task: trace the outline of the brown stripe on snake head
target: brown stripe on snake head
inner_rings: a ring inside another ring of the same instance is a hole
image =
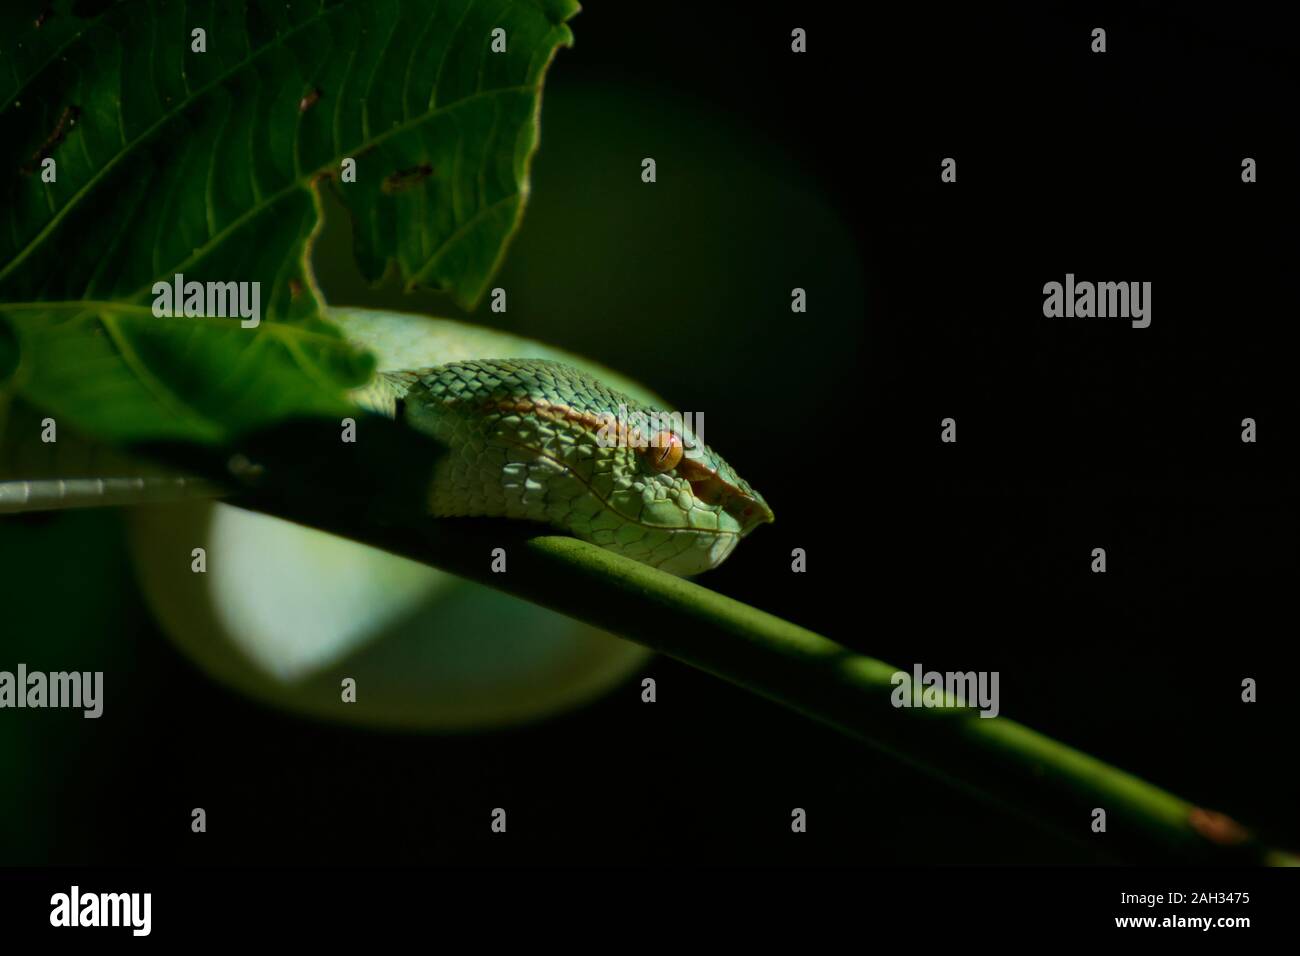
[[[521,414],[534,413],[552,420],[572,422],[590,431],[597,431],[612,423],[617,430],[617,436],[620,440],[630,433],[621,422],[614,421],[591,412],[584,412],[565,405],[550,402],[544,399],[505,399],[483,403],[481,407],[484,412],[496,411],[507,414]]]
[[[608,414],[600,415],[542,399],[505,399],[483,403],[480,408],[485,412],[498,412],[506,414],[524,414],[533,413],[556,421],[574,423],[594,434],[607,429],[606,441],[617,447],[627,447],[647,457],[652,470],[659,472],[670,470],[661,466],[664,461],[682,458],[679,451],[675,456],[664,457],[669,453],[681,447],[680,437],[663,431],[647,441],[638,428],[629,426],[617,417]]]
[[[606,428],[615,434],[611,436],[619,447],[629,447],[646,457],[649,469],[658,472],[671,470],[689,482],[696,498],[707,504],[727,507],[730,501],[747,498],[743,491],[719,476],[716,471],[694,459],[679,455],[672,470],[656,466],[656,461],[663,461],[661,447],[665,433],[658,433],[653,440],[645,441],[639,431],[612,416],[580,411],[569,406],[540,399],[504,399],[482,403],[481,407],[484,412],[498,412],[506,414],[536,414],[553,420],[574,423],[593,433]],[[670,434],[670,438],[680,442],[680,437]],[[747,508],[742,517],[748,517],[751,509]]]

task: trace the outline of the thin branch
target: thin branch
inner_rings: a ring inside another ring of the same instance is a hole
[[[984,718],[971,708],[895,708],[891,703],[897,667],[855,652],[823,636],[711,590],[570,537],[530,534],[517,522],[458,519],[383,526],[348,516],[324,520],[318,512],[295,514],[281,501],[252,503],[252,507],[368,543],[517,596],[604,629],[706,671],[867,742],[941,778],[1015,809],[1103,852],[1128,861],[1295,865],[1296,857],[1270,847],[1228,817],[1198,807],[1143,780],[1004,717]],[[506,547],[508,572],[491,572],[492,548]],[[1109,833],[1091,832],[1093,808],[1105,809]]]

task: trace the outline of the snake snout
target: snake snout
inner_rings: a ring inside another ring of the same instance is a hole
[[[763,498],[755,492],[732,495],[724,504],[724,509],[735,518],[740,526],[740,534],[742,538],[761,524],[774,522],[774,513]]]

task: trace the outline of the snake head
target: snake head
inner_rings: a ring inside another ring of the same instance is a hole
[[[548,359],[469,360],[403,374],[393,394],[403,394],[403,421],[446,445],[449,453],[437,466],[430,490],[429,513],[439,516],[498,516],[542,521],[600,546],[674,574],[691,575],[716,567],[731,553],[741,538],[774,516],[766,501],[692,430],[681,415],[654,409],[614,390],[584,370]],[[629,422],[659,422],[653,429]]]
[[[630,542],[635,546],[629,555],[678,575],[692,575],[715,567],[728,557],[740,540],[761,524],[774,521],[774,513],[763,497],[722,458],[690,430],[682,425],[659,432],[631,458],[632,478],[628,492],[609,496],[610,507],[646,531],[641,539]],[[646,539],[664,541],[648,557],[639,555]],[[598,543],[620,550],[617,534],[612,544],[593,538]],[[632,540],[637,532],[625,531],[624,536]]]
[[[774,521],[774,514],[764,498],[733,470],[722,457],[701,442],[685,449],[683,456],[674,469],[676,476],[686,481],[695,500],[695,506],[716,506],[728,531],[734,531],[742,538],[759,525]]]

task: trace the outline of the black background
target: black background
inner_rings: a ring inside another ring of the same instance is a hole
[[[851,221],[869,286],[865,315],[842,317],[824,345],[857,360],[828,405],[800,406],[798,379],[825,374],[817,365],[792,371],[790,411],[775,434],[758,418],[731,437],[743,462],[782,456],[761,487],[779,515],[706,583],[888,661],[1001,672],[1003,712],[1204,805],[1228,811],[1285,845],[1300,846],[1294,740],[1296,513],[1294,358],[1297,56],[1279,22],[1229,8],[1201,16],[1170,5],[918,7],[907,12],[831,3],[769,15],[750,5],[689,4],[673,9],[593,2],[572,24],[579,41],[553,67],[567,85],[615,81],[704,101],[794,160]],[[641,705],[635,684],[581,711],[517,731],[447,738],[382,734],[304,721],[243,700],[210,683],[155,633],[123,572],[122,617],[140,623],[129,709],[69,746],[67,777],[48,786],[57,827],[45,863],[160,863],[1093,863],[1124,856],[1080,821],[1078,840],[1047,833],[720,681],[662,658],[652,662],[660,703]],[[1070,272],[1083,281],[1152,281],[1152,324],[1043,318],[1041,286]],[[76,601],[78,551],[61,547],[65,574],[50,578],[53,600]],[[506,839],[489,833],[489,811],[502,805],[511,815]],[[809,550],[809,574],[790,575],[786,556],[793,546]],[[789,53],[790,27],[809,30],[809,54]],[[790,834],[790,807],[809,809],[809,833]],[[192,806],[208,809],[209,834],[189,832]],[[1240,703],[1241,678],[1259,680],[1259,704]],[[939,443],[939,421],[957,419],[958,444]],[[940,183],[940,159],[957,158],[958,183]],[[1258,184],[1240,182],[1242,156],[1258,160]],[[1241,418],[1258,420],[1258,444],[1239,441]],[[1089,573],[1093,547],[1107,548],[1108,573]],[[1092,27],[1107,28],[1108,52],[1089,52]],[[774,222],[772,242],[801,245]]]

